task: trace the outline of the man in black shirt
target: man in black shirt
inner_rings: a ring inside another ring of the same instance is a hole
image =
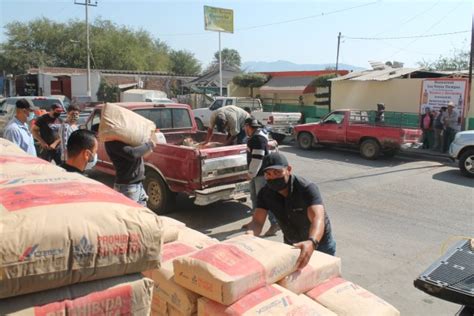
[[[52,104],[49,112],[43,115],[37,119],[35,123],[32,127],[32,133],[34,137],[39,143],[41,147],[41,151],[39,157],[45,160],[50,161],[54,160],[57,165],[62,164],[60,151],[57,140],[59,138],[58,131],[51,128],[52,124],[59,125],[62,121],[58,118],[63,111],[62,105],[58,104]]]
[[[330,222],[325,210],[319,190],[315,184],[291,173],[291,167],[285,157],[279,153],[272,153],[265,157],[263,164],[264,175],[267,183],[265,187],[260,190],[257,201],[257,207],[253,217],[251,228],[254,235],[258,236],[261,232],[262,228],[267,216],[267,210],[271,210],[277,219],[283,232],[284,242],[301,249],[301,253],[297,263],[298,270],[306,266],[314,249],[334,256],[336,249],[336,243],[332,236]]]
[[[152,151],[155,145],[151,140],[150,141],[142,145],[134,147],[119,141],[111,141],[105,142],[105,149],[115,168],[116,172],[116,176],[114,185],[114,189],[142,205],[146,206],[148,198],[143,186],[142,182],[145,178],[145,171],[143,157],[144,156]]]
[[[66,171],[71,172],[83,173],[85,169],[90,169],[94,166],[97,161],[98,142],[96,138],[94,133],[88,130],[83,129],[81,130],[77,130],[72,133],[68,139],[67,148],[67,161],[60,166],[66,170]]]

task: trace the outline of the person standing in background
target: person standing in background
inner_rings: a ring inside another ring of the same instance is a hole
[[[443,116],[447,108],[448,107],[442,106],[444,107],[441,107],[434,121],[434,143],[433,150],[440,151],[442,151],[443,147],[443,132],[444,128],[443,121]]]
[[[423,144],[422,148],[425,149],[431,149],[433,145],[433,126],[434,120],[430,107],[425,107],[425,112],[422,116],[421,114],[420,124],[420,128],[421,128],[423,132],[422,139]]]
[[[458,113],[454,110],[454,106],[453,102],[449,101],[447,106],[447,110],[444,114],[443,118],[444,130],[444,140],[443,153],[447,152],[458,130],[458,121],[459,117]]]
[[[40,109],[25,99],[21,99],[16,102],[16,114],[14,118],[8,123],[4,131],[4,138],[12,142],[18,146],[23,150],[29,154],[36,157],[37,156],[36,149],[34,145],[34,140],[33,136],[30,132],[28,127],[28,123],[34,118],[34,111]]]
[[[59,117],[63,111],[62,105],[58,104],[52,104],[49,112],[43,115],[35,121],[35,125],[32,126],[32,133],[34,137],[39,143],[41,147],[41,151],[39,157],[45,160],[51,162],[53,159],[58,166],[62,163],[61,159],[60,152],[57,141],[59,138],[57,131],[53,130],[52,126],[61,124]]]

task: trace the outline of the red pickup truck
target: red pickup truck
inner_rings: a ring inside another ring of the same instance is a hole
[[[200,142],[205,139],[206,133],[198,130],[190,106],[182,104],[154,104],[149,102],[135,103],[118,103],[118,104],[155,122],[156,126],[165,136],[167,143],[157,145],[152,153],[145,158],[146,178],[144,182],[145,190],[149,196],[148,207],[160,215],[172,211],[177,193],[182,192],[195,197],[195,205],[206,205],[220,200],[233,199],[245,199],[249,191],[247,177],[246,145],[237,145],[200,149],[182,145],[184,139],[190,137],[195,141]],[[98,161],[95,169],[113,175],[115,170],[105,150],[104,143],[99,140]],[[96,105],[85,126],[92,131],[97,132],[103,105]],[[212,141],[223,142],[227,135],[214,133]]]
[[[420,129],[401,128],[399,124],[388,123],[382,120],[376,123],[372,119],[374,116],[372,111],[352,110],[338,110],[330,113],[323,117],[320,122],[298,125],[294,126],[294,132],[299,146],[304,149],[310,149],[314,144],[331,145],[339,145],[359,148],[362,156],[367,159],[377,159],[380,153],[390,157],[396,155],[403,144],[415,143],[419,141],[422,133]]]

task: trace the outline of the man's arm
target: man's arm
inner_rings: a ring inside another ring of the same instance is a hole
[[[307,215],[309,220],[311,224],[309,232],[308,240],[304,241],[294,244],[294,246],[301,249],[301,252],[296,264],[298,269],[302,269],[307,265],[315,249],[313,242],[309,239],[312,238],[319,243],[323,236],[325,229],[325,211],[323,205],[319,204],[320,205],[312,205],[307,208]]]
[[[247,146],[251,147],[251,156],[252,158],[249,165],[249,177],[252,178],[256,177],[262,165],[263,160],[265,153],[265,149],[267,145],[267,141],[259,136],[257,136],[250,139]]]
[[[227,138],[225,143],[224,144],[225,146],[232,145],[237,137],[237,135],[232,136],[232,135],[229,134]]]
[[[4,132],[4,138],[11,141],[12,142],[17,145],[20,146],[21,142],[21,136],[18,130],[11,128],[7,128]]]
[[[261,233],[265,222],[267,217],[267,210],[266,210],[262,208],[256,208],[252,218],[252,221],[249,226],[250,231],[253,232],[254,237],[255,236],[259,236]]]
[[[42,148],[46,149],[50,149],[50,147],[42,138],[40,133],[40,129],[38,125],[34,124],[36,125],[33,125],[31,131],[33,136],[39,143]]]
[[[204,142],[201,144],[207,144],[211,140],[213,133],[213,128],[214,127],[210,126],[207,131],[206,137]]]
[[[122,144],[124,143],[111,141],[112,142],[106,142],[105,144],[107,152],[111,151],[115,155],[126,160],[131,161],[136,159],[142,157],[153,149],[154,145],[151,141],[141,145],[135,147]]]

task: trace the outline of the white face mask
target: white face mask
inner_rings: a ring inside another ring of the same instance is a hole
[[[85,170],[88,170],[93,169],[97,162],[97,159],[98,157],[96,152],[92,157],[93,158],[90,158],[85,168]]]

